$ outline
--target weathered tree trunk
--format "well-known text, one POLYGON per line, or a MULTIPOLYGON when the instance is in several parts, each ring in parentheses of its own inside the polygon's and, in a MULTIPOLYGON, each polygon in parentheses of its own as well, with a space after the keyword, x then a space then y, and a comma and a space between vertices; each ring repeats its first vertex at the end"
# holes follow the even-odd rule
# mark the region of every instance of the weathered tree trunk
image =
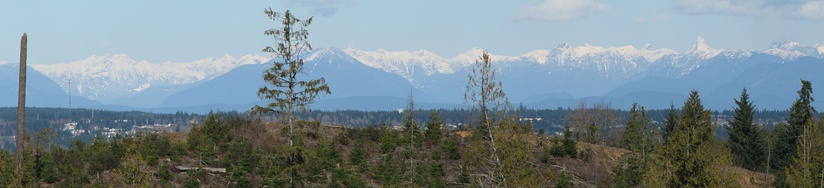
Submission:
POLYGON ((27 43, 27 37, 26 33, 24 33, 21 40, 20 57, 20 62, 19 69, 20 67, 19 79, 18 102, 18 120, 17 124, 16 145, 17 162, 16 171, 19 178, 22 170, 23 152, 23 143, 25 120, 25 109, 26 75, 27 43))

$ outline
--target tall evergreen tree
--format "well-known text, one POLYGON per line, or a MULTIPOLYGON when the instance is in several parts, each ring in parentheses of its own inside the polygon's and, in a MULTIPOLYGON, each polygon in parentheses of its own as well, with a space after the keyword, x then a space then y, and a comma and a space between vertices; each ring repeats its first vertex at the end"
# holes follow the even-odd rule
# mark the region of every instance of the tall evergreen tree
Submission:
POLYGON ((812 115, 816 111, 810 104, 814 99, 811 97, 812 91, 811 85, 809 81, 802 80, 802 89, 798 92, 799 98, 794 104, 791 110, 790 124, 802 125, 794 128, 800 129, 796 138, 795 153, 792 161, 793 165, 788 166, 784 171, 786 178, 786 183, 780 186, 787 185, 791 187, 817 187, 824 186, 824 163, 824 142, 822 142, 821 129, 814 121, 812 115))
POLYGON ((766 140, 760 132, 759 127, 755 124, 753 119, 755 107, 749 99, 749 96, 746 89, 743 89, 740 98, 735 100, 737 107, 734 108, 735 115, 732 121, 730 121, 730 126, 726 128, 729 134, 729 140, 727 144, 731 151, 733 162, 736 165, 754 171, 763 166, 766 161, 766 140))
POLYGON ((785 174, 783 174, 786 168, 792 164, 792 159, 796 156, 797 150, 798 140, 802 135, 805 126, 812 118, 815 110, 811 105, 814 99, 811 97, 812 91, 812 87, 810 82, 805 80, 801 80, 802 84, 802 88, 797 92, 799 96, 790 109, 790 116, 787 120, 787 125, 776 127, 775 134, 775 141, 771 157, 770 165, 772 170, 776 171, 776 180, 774 184, 777 186, 784 186, 785 174))
POLYGON ((643 106, 634 103, 630 111, 630 116, 626 123, 626 129, 621 137, 620 146, 632 152, 621 156, 619 167, 615 168, 616 174, 616 178, 614 186, 619 187, 635 187, 642 186, 643 177, 648 170, 651 158, 649 156, 653 150, 654 146, 652 130, 649 126, 650 120, 645 111, 643 106))
POLYGON ((672 166, 671 174, 667 187, 722 187, 731 183, 728 178, 724 178, 721 169, 728 161, 723 160, 729 156, 728 150, 722 147, 717 147, 714 134, 714 127, 711 117, 711 112, 704 109, 697 91, 693 90, 681 110, 681 114, 678 119, 677 123, 667 137, 667 143, 665 146, 665 157, 672 166))
POLYGON ((621 135, 620 145, 622 148, 627 149, 634 152, 641 152, 642 150, 646 150, 647 143, 645 143, 646 137, 647 127, 650 121, 646 114, 644 108, 636 103, 635 102, 629 112, 630 116, 626 123, 626 128, 622 136, 621 135))

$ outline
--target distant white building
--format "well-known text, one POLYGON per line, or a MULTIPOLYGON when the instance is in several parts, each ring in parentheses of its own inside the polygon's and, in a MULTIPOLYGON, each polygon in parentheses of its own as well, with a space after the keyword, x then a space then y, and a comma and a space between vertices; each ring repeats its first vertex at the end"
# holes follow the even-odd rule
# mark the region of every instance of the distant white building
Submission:
POLYGON ((64 124, 64 126, 61 130, 70 132, 72 135, 77 136, 88 131, 81 129, 77 129, 78 122, 71 122, 69 123, 64 124))
POLYGON ((540 117, 533 117, 535 118, 527 117, 523 117, 518 120, 520 121, 540 121, 543 119, 540 117))

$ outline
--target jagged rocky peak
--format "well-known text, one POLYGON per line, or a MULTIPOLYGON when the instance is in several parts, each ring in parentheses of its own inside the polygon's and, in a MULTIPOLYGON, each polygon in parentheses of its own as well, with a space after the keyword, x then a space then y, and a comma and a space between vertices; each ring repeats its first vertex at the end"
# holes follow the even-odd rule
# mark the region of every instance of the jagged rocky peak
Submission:
POLYGON ((555 48, 562 49, 567 49, 571 48, 571 45, 569 43, 565 42, 560 44, 555 48))
POLYGON ((646 51, 650 50, 652 46, 650 45, 652 44, 646 43, 641 49, 641 50, 646 51))
POLYGON ((689 56, 696 57, 702 59, 709 59, 714 57, 721 53, 724 50, 718 50, 713 48, 707 43, 703 37, 699 36, 698 36, 694 45, 692 49, 686 52, 686 54, 692 54, 689 56))
POLYGON ((694 45, 691 51, 696 52, 705 52, 714 51, 714 49, 707 43, 703 37, 699 36, 698 36, 694 45))

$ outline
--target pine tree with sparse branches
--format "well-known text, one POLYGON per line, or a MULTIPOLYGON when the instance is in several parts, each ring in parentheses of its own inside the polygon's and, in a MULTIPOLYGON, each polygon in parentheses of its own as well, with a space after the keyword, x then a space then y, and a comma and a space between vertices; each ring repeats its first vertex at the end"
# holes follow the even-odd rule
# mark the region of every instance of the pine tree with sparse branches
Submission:
POLYGON ((276 43, 276 47, 266 46, 262 51, 274 56, 280 57, 280 61, 275 61, 272 67, 266 70, 263 75, 263 79, 269 84, 260 88, 257 93, 262 99, 275 100, 264 107, 260 106, 255 106, 251 112, 256 114, 277 113, 281 115, 282 119, 286 120, 289 131, 289 146, 293 145, 294 129, 294 113, 297 111, 306 111, 309 105, 313 103, 316 97, 320 94, 331 94, 328 86, 324 78, 314 79, 308 79, 301 77, 306 75, 304 65, 304 60, 299 56, 304 53, 313 49, 308 42, 308 30, 304 29, 312 23, 312 17, 305 20, 298 19, 288 10, 283 14, 276 12, 270 8, 263 10, 268 17, 276 22, 280 21, 283 27, 279 29, 267 29, 264 33, 264 35, 273 37, 276 43))
POLYGON ((271 20, 282 23, 282 27, 264 30, 264 35, 272 37, 275 42, 275 46, 266 46, 262 51, 280 59, 273 62, 272 67, 264 71, 263 78, 267 85, 261 87, 256 94, 261 98, 274 101, 265 106, 256 106, 251 109, 252 114, 262 114, 277 113, 286 123, 288 144, 285 155, 289 156, 288 162, 289 166, 283 170, 288 172, 290 188, 302 184, 301 171, 304 156, 302 143, 300 139, 300 133, 296 133, 296 129, 301 126, 295 125, 296 121, 294 115, 298 111, 305 112, 308 108, 320 94, 331 94, 324 78, 314 79, 309 79, 305 71, 304 62, 301 55, 313 49, 308 41, 308 32, 305 28, 312 23, 313 17, 304 20, 297 18, 288 10, 283 13, 274 12, 270 7, 263 11, 271 20))
POLYGON ((407 147, 406 148, 405 153, 409 166, 407 174, 408 174, 410 183, 415 183, 416 174, 416 164, 418 147, 422 139, 420 135, 419 123, 415 118, 415 112, 414 99, 412 93, 410 92, 406 111, 404 111, 404 135, 405 133, 407 147))
POLYGON ((488 52, 484 51, 480 58, 480 61, 476 62, 468 76, 468 81, 465 92, 464 97, 465 102, 471 106, 473 112, 480 113, 478 125, 473 126, 474 131, 473 136, 480 137, 483 143, 481 147, 485 147, 487 156, 483 157, 479 170, 484 179, 482 184, 491 185, 495 187, 502 185, 506 182, 506 176, 502 173, 501 160, 499 156, 499 151, 494 133, 498 127, 497 123, 500 119, 497 115, 507 110, 506 107, 508 102, 503 91, 501 82, 496 82, 495 75, 495 71, 492 67, 491 59, 488 52))

